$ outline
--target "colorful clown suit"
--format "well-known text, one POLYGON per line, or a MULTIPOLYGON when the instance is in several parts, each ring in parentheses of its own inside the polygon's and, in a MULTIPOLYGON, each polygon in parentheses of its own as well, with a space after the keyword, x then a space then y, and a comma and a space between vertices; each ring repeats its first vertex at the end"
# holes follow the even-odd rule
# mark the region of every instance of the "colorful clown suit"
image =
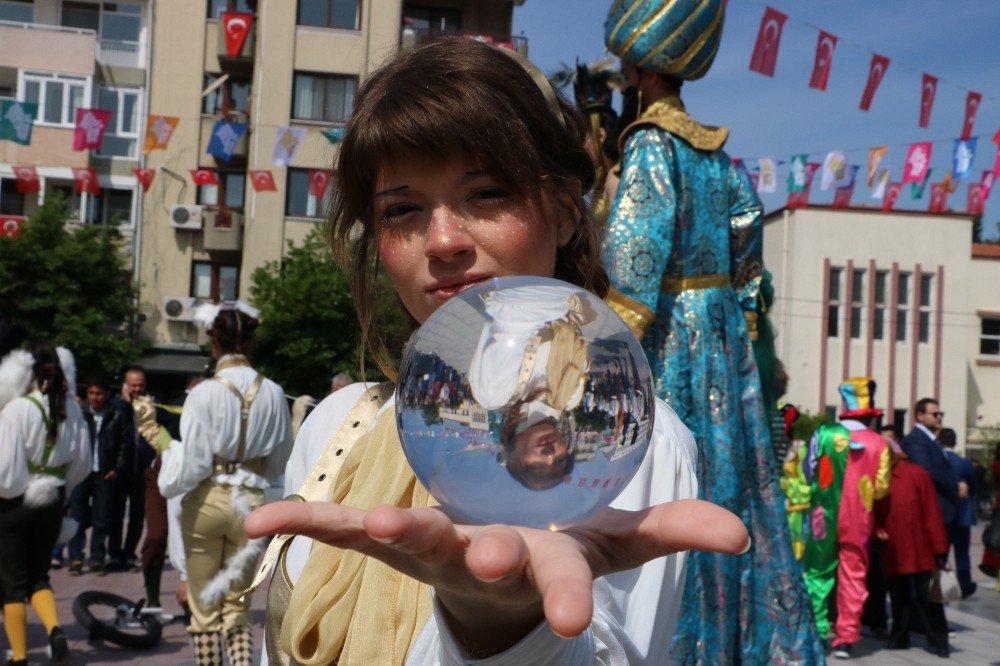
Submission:
POLYGON ((780 482, 782 490, 786 497, 786 507, 794 557, 800 561, 804 558, 806 533, 803 529, 804 520, 808 517, 810 508, 811 486, 807 480, 803 467, 807 453, 807 446, 803 444, 790 449, 783 466, 782 475, 780 482))
POLYGON ((884 438, 857 421, 843 419, 841 424, 851 431, 838 522, 839 562, 837 574, 837 615, 835 644, 852 644, 860 639, 860 623, 867 592, 866 578, 869 560, 869 542, 874 527, 873 503, 888 494, 891 475, 890 450, 884 438))
POLYGON ((813 436, 810 442, 807 461, 804 471, 811 482, 810 513, 809 523, 810 533, 805 546, 805 581, 814 612, 816 624, 820 637, 826 636, 829 631, 829 597, 835 583, 838 564, 838 520, 851 432, 841 424, 827 424, 820 427, 813 436))

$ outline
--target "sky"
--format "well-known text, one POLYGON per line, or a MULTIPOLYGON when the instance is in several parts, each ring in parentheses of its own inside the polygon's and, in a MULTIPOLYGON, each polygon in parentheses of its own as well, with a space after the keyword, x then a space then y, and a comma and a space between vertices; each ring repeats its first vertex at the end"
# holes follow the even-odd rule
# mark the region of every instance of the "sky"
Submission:
MULTIPOLYGON (((990 141, 1000 127, 1000 3, 996 0, 838 0, 729 0, 723 37, 714 65, 705 78, 685 84, 682 95, 690 115, 704 124, 728 126, 732 131, 726 149, 732 157, 744 158, 753 169, 758 157, 773 157, 786 163, 779 165, 779 193, 761 195, 768 212, 785 205, 788 162, 793 154, 809 153, 809 161, 821 162, 830 150, 845 151, 848 163, 861 165, 864 174, 870 147, 890 146, 882 165, 890 167, 893 181, 900 180, 909 144, 933 140, 930 182, 939 182, 951 169, 954 141, 961 134, 967 93, 971 89, 983 95, 972 136, 979 136, 970 182, 979 182, 984 170, 993 168, 998 146, 990 141), (748 69, 760 22, 767 5, 787 15, 773 79, 748 69), (820 28, 838 37, 827 90, 822 92, 808 87, 820 28), (868 113, 858 109, 873 52, 891 59, 868 113), (921 83, 924 72, 940 79, 928 128, 918 127, 921 83)), ((561 65, 604 58, 603 23, 611 0, 527 0, 514 10, 514 34, 525 34, 529 43, 529 57, 547 74, 560 69, 561 65)), ((1000 237, 1000 186, 987 202, 983 222, 984 237, 1000 237)), ((927 210, 930 187, 915 201, 906 185, 896 208, 927 210)), ((859 180, 851 204, 879 205, 863 180, 859 180)), ((810 203, 830 204, 834 190, 821 191, 818 174, 810 195, 810 203)), ((966 182, 947 201, 952 211, 966 211, 966 182)))

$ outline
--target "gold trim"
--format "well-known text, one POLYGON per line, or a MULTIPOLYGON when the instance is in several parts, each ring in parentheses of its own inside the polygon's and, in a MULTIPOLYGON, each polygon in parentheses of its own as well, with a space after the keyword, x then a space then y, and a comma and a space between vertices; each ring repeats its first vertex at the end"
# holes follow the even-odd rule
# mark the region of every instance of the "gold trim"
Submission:
MULTIPOLYGON (((626 54, 644 34, 669 11, 677 4, 678 0, 671 0, 664 4, 653 14, 648 17, 637 27, 631 32, 622 47, 622 52, 626 54)), ((636 6, 642 4, 641 0, 636 2, 636 6)))
POLYGON ((726 274, 713 274, 709 275, 694 276, 679 278, 673 278, 664 276, 661 282, 661 290, 665 292, 678 292, 692 290, 697 290, 730 286, 731 284, 730 276, 726 274))
POLYGON ((642 0, 636 0, 632 6, 627 10, 613 30, 606 41, 609 44, 613 43, 617 34, 633 13, 637 11, 642 4, 642 0))
POLYGON ((624 154, 624 147, 630 133, 641 126, 653 125, 665 130, 689 143, 695 149, 709 151, 721 148, 728 138, 729 130, 726 128, 703 125, 694 120, 687 114, 679 97, 669 96, 656 101, 645 110, 638 119, 626 127, 619 139, 619 150, 624 154))
POLYGON ((716 41, 714 47, 710 55, 706 57, 703 63, 696 69, 690 72, 687 76, 687 80, 695 80, 701 78, 713 63, 722 41, 721 38, 716 41))
MULTIPOLYGON (((640 60, 635 66, 641 68, 646 64, 654 57, 660 53, 691 23, 692 23, 700 11, 707 6, 707 2, 702 2, 698 8, 690 13, 672 33, 660 41, 660 43, 640 60)), ((643 25, 643 29, 648 31, 648 26, 643 25)), ((711 33, 704 33, 703 37, 711 33)))
MULTIPOLYGON (((698 54, 708 39, 714 36, 718 27, 722 20, 724 14, 721 4, 716 15, 709 27, 692 45, 682 56, 670 64, 667 71, 668 74, 673 74, 685 68, 694 58, 698 54)), ((721 38, 717 43, 721 42, 721 38)))
POLYGON ((235 367, 252 367, 245 355, 239 354, 229 354, 222 358, 217 364, 215 372, 217 373, 223 370, 235 367))
POLYGON ((654 312, 640 302, 627 296, 615 289, 610 289, 605 299, 606 304, 616 312, 630 328, 637 338, 641 340, 649 326, 654 322, 654 312))

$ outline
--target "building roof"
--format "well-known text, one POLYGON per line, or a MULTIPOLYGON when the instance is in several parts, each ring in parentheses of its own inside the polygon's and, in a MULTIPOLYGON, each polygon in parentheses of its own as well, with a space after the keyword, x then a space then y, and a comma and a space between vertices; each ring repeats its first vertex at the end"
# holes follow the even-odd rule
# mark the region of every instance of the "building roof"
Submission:
POLYGON ((934 213, 924 210, 895 209, 888 211, 883 211, 880 206, 853 206, 846 208, 835 208, 829 204, 817 205, 812 203, 808 207, 790 208, 784 206, 766 214, 764 219, 766 223, 783 216, 785 211, 808 210, 818 210, 842 213, 856 212, 870 214, 879 214, 899 216, 930 216, 964 220, 968 220, 975 216, 959 212, 934 213))
POLYGON ((995 260, 1000 260, 1000 244, 988 244, 974 243, 972 245, 971 254, 972 258, 976 259, 995 260))

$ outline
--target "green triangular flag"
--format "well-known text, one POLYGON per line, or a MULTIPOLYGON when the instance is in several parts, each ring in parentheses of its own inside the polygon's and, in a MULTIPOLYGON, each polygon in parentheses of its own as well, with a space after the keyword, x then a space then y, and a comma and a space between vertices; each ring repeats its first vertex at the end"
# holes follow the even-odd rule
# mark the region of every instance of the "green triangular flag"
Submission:
POLYGON ((37 103, 31 103, 12 100, 3 100, 0 104, 0 140, 8 140, 23 145, 30 145, 32 130, 34 120, 37 116, 38 107, 37 103))
POLYGON ((336 144, 343 140, 346 133, 346 128, 340 127, 326 130, 321 130, 321 134, 332 144, 336 144))

